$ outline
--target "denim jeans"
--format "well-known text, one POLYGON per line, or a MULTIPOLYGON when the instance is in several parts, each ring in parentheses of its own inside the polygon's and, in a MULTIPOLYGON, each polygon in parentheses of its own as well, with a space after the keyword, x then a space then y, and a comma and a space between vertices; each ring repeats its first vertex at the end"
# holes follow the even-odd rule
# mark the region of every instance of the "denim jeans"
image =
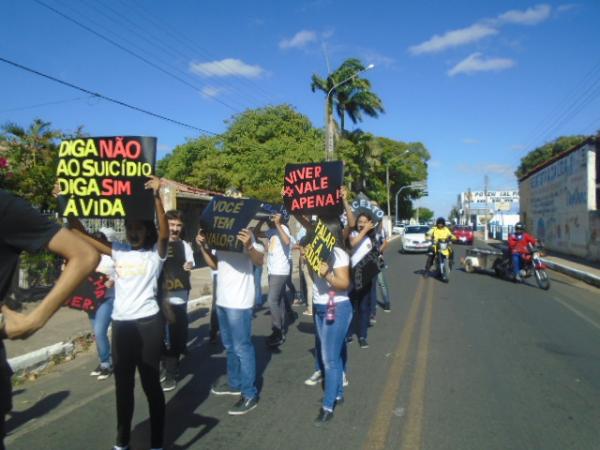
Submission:
POLYGON ((343 301, 336 304, 335 320, 330 322, 326 320, 327 305, 318 304, 314 305, 315 309, 315 321, 318 337, 320 341, 324 372, 325 387, 322 408, 332 411, 335 404, 336 398, 343 398, 344 394, 343 379, 344 364, 343 359, 343 350, 346 343, 345 339, 352 317, 352 306, 350 301, 343 301))
POLYGON ((219 322, 222 343, 226 350, 227 354, 227 363, 228 381, 231 388, 236 390, 239 389, 245 398, 254 398, 258 395, 255 383, 256 379, 256 362, 254 346, 251 339, 252 331, 252 308, 240 309, 228 308, 217 306, 217 311, 219 322))
POLYGON ((95 338, 97 351, 101 365, 104 367, 110 367, 112 366, 110 342, 108 336, 108 329, 111 322, 111 316, 114 302, 114 298, 110 298, 105 300, 94 313, 89 314, 89 316, 95 338))
POLYGON ((515 276, 519 275, 519 274, 521 267, 521 255, 518 253, 514 253, 512 254, 513 272, 515 276))
POLYGON ((353 331, 357 333, 359 338, 367 338, 367 334, 371 315, 371 294, 373 281, 370 281, 360 290, 353 289, 349 294, 355 314, 352 326, 349 330, 348 336, 352 336, 353 331))

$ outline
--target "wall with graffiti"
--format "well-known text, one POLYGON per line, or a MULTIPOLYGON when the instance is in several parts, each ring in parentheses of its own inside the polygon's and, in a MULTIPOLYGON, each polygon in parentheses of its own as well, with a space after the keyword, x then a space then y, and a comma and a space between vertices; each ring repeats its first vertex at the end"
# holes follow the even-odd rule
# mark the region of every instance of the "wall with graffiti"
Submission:
POLYGON ((537 237, 543 240, 548 249, 585 258, 591 260, 600 260, 600 225, 596 202, 596 149, 594 143, 588 143, 521 180, 519 187, 521 198, 521 215, 528 228, 537 237))

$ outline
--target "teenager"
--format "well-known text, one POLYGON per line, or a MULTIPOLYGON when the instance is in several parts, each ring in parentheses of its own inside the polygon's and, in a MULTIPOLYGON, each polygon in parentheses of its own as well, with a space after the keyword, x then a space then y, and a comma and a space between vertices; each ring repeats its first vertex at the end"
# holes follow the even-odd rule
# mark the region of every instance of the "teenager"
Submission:
POLYGON ((100 258, 98 254, 93 248, 70 231, 49 220, 23 200, 0 188, 0 449, 4 450, 3 440, 5 436, 5 415, 12 409, 12 400, 11 371, 2 339, 25 339, 44 326, 53 314, 59 309, 72 293, 98 265, 100 258), (2 303, 8 298, 8 290, 18 265, 18 259, 21 251, 36 252, 44 248, 66 259, 65 268, 50 291, 33 311, 25 315, 12 310, 2 303))
POLYGON ((386 266, 383 255, 389 244, 387 233, 381 221, 376 227, 373 237, 373 242, 375 247, 379 253, 379 259, 380 271, 374 279, 372 283, 371 302, 371 322, 375 321, 378 296, 378 287, 382 295, 382 307, 384 311, 389 313, 391 310, 390 305, 389 292, 385 275, 386 270, 386 266))
MULTIPOLYGON (((363 286, 359 289, 354 285, 350 294, 355 313, 355 324, 354 328, 358 335, 359 346, 362 348, 368 348, 367 335, 371 311, 371 296, 372 280, 363 280, 363 286)), ((352 270, 356 270, 357 264, 366 256, 370 253, 374 246, 374 233, 375 225, 371 217, 365 213, 362 213, 357 216, 355 229, 350 234, 349 238, 351 249, 351 260, 352 270)), ((352 334, 350 331, 349 336, 349 340, 351 340, 352 334)))
POLYGON ((169 229, 159 192, 161 183, 158 177, 151 177, 144 187, 154 190, 155 208, 159 226, 158 233, 153 221, 125 219, 127 244, 110 243, 97 240, 87 234, 77 219, 69 219, 76 232, 102 253, 112 257, 116 266, 115 298, 112 316, 112 334, 114 375, 116 387, 117 433, 115 450, 128 450, 134 406, 135 370, 139 373, 142 386, 147 399, 150 413, 151 445, 153 450, 162 448, 164 432, 165 404, 164 394, 160 382, 160 363, 164 333, 163 320, 158 302, 159 279, 167 253, 169 229))
POLYGON ((256 382, 256 367, 255 350, 252 341, 252 327, 253 305, 255 299, 253 265, 263 265, 264 248, 254 240, 254 236, 250 230, 244 228, 237 236, 243 247, 243 252, 237 252, 217 250, 214 255, 207 243, 205 235, 201 230, 196 237, 196 241, 200 248, 203 257, 208 266, 217 271, 218 275, 217 296, 216 304, 221 340, 227 355, 227 370, 228 382, 213 386, 210 391, 215 395, 232 395, 239 396, 238 401, 227 411, 231 415, 243 415, 256 408, 258 401, 256 382))
POLYGON ((172 322, 166 325, 166 330, 163 364, 164 362, 164 374, 161 374, 161 380, 164 392, 176 389, 180 357, 187 353, 188 327, 187 305, 191 288, 190 279, 190 272, 194 265, 193 251, 190 244, 181 239, 183 231, 183 215, 181 211, 175 210, 170 210, 165 213, 169 229, 169 240, 167 258, 164 267, 164 273, 167 291, 167 297, 172 315, 172 322))

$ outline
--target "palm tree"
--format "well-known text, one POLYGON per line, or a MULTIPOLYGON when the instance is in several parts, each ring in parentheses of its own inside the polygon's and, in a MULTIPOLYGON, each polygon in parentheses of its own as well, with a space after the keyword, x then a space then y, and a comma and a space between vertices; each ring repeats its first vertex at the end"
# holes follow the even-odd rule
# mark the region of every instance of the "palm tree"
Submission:
POLYGON ((340 127, 343 134, 346 113, 353 123, 361 122, 363 113, 371 117, 375 117, 384 112, 382 101, 372 90, 370 81, 355 75, 359 72, 363 71, 367 68, 357 58, 350 58, 343 62, 339 68, 325 78, 322 78, 315 74, 312 75, 311 92, 321 91, 327 94, 333 92, 328 98, 327 111, 327 117, 331 117, 334 106, 340 121, 340 127), (348 81, 336 87, 340 83, 346 80, 348 81))

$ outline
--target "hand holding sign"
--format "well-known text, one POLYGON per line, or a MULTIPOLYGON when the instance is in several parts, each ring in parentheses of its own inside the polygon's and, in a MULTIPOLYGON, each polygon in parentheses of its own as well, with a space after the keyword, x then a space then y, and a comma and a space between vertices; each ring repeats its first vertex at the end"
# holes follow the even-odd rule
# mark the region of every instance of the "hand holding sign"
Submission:
POLYGON ((247 250, 251 247, 254 240, 253 233, 249 230, 245 228, 241 230, 237 236, 237 238, 243 245, 247 250))

